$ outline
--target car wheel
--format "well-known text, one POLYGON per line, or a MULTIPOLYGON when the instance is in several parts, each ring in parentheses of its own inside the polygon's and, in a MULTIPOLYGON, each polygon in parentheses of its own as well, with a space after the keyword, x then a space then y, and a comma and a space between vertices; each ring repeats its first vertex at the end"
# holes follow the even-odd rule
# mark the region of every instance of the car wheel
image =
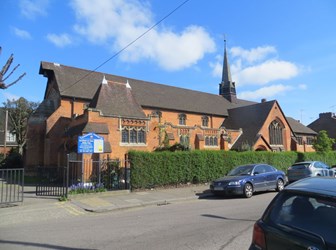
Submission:
POLYGON ((246 183, 244 187, 244 195, 247 199, 248 198, 252 197, 253 193, 253 187, 250 183, 246 183))
POLYGON ((277 191, 279 192, 284 189, 284 181, 282 179, 278 179, 277 181, 276 190, 277 191))

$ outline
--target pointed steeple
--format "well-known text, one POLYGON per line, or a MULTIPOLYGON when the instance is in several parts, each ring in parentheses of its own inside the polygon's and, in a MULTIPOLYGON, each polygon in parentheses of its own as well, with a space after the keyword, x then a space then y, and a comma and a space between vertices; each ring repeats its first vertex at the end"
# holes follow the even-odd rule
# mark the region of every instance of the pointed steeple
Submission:
POLYGON ((219 94, 231 102, 236 103, 237 101, 235 85, 235 82, 232 82, 230 68, 228 61, 227 54, 226 44, 226 40, 224 40, 224 54, 223 63, 222 76, 222 80, 220 84, 219 85, 219 94))

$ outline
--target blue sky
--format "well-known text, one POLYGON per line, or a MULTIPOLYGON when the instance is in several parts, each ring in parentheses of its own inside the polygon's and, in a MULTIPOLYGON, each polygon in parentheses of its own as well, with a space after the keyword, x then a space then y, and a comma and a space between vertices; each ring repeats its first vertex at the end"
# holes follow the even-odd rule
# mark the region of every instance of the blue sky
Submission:
POLYGON ((69 66, 93 70, 105 62, 97 71, 205 92, 218 94, 218 85, 221 79, 224 33, 226 39, 232 78, 236 83, 238 97, 258 102, 263 98, 270 100, 277 100, 285 114, 301 121, 306 125, 318 118, 320 112, 336 112, 335 84, 336 76, 336 1, 332 0, 254 0, 189 0, 157 26, 118 55, 114 55, 142 34, 186 0, 163 0, 71 0, 67 1, 51 0, 3 0, 0 6, 1 16, 0 28, 1 30, 0 43, 2 50, 0 57, 0 67, 4 65, 10 54, 15 54, 12 68, 17 64, 21 65, 5 83, 13 81, 24 72, 28 73, 21 81, 5 90, 0 90, 0 103, 4 102, 8 99, 23 97, 30 101, 43 101, 47 80, 39 73, 40 61, 54 62, 69 66))

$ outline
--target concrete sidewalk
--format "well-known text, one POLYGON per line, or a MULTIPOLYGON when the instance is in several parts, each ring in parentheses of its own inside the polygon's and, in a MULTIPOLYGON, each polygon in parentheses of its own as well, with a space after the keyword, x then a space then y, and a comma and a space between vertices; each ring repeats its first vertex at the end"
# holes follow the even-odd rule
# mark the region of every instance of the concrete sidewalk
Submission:
MULTIPOLYGON (((208 197, 212 195, 209 189, 209 185, 204 184, 196 185, 191 184, 187 186, 167 188, 157 188, 138 191, 121 190, 115 191, 110 191, 99 193, 93 193, 70 195, 69 196, 66 202, 86 211, 93 212, 102 212, 118 210, 154 205, 165 205, 170 203, 179 202, 187 200, 198 199, 208 197)), ((59 197, 39 196, 35 195, 36 187, 34 186, 24 186, 24 202, 8 206, 13 206, 20 207, 20 210, 37 208, 38 209, 45 207, 51 206, 59 202, 59 197)))
POLYGON ((140 191, 136 191, 130 192, 129 190, 111 191, 101 193, 87 194, 70 195, 69 199, 71 203, 89 212, 102 212, 118 210, 153 205, 165 205, 170 203, 183 201, 208 197, 212 195, 209 189, 209 185, 191 185, 184 187, 161 189, 155 189, 140 191))

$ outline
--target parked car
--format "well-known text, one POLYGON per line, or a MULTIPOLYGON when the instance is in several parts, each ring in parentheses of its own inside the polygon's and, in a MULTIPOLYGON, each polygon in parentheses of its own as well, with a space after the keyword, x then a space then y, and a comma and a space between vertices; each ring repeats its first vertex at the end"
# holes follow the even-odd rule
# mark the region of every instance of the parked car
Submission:
POLYGON ((282 192, 278 193, 270 203, 259 220, 254 225, 252 242, 248 250, 286 249, 290 249, 294 250, 299 249, 311 250, 336 249, 336 235, 335 231, 336 225, 336 191, 335 187, 336 181, 334 177, 309 177, 295 182, 287 186, 282 192))
POLYGON ((274 167, 270 165, 264 164, 250 164, 236 167, 230 171, 227 175, 221 178, 217 179, 210 184, 210 191, 216 195, 242 195, 248 198, 252 197, 254 192, 275 189, 280 192, 284 187, 286 183, 286 177, 284 172, 278 170, 274 167))
POLYGON ((335 178, 336 173, 336 169, 333 169, 324 163, 319 161, 304 161, 306 162, 301 162, 295 163, 290 167, 288 168, 287 172, 288 182, 290 183, 298 180, 303 178, 317 176, 334 176, 335 178))

